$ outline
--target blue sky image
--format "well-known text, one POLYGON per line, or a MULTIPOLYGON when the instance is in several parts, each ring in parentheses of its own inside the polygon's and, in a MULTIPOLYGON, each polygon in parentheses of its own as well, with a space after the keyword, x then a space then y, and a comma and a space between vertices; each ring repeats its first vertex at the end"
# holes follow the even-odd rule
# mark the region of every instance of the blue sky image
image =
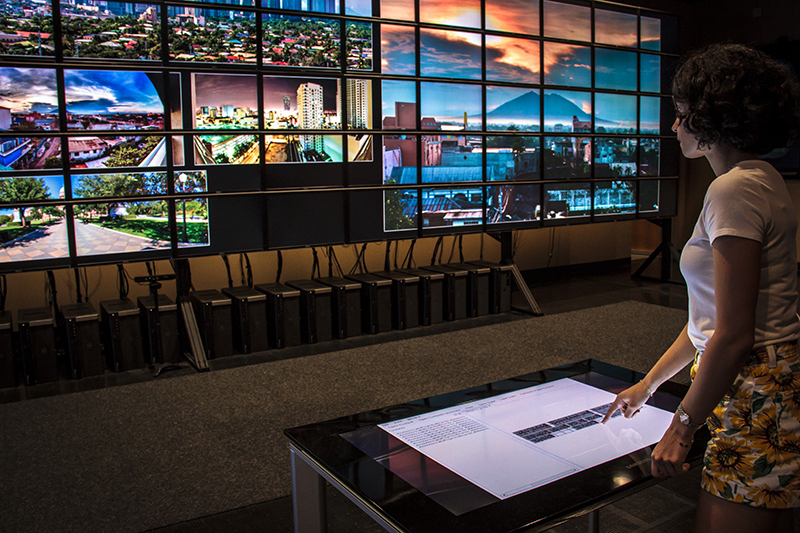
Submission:
POLYGON ((602 89, 614 89, 635 91, 637 82, 637 56, 635 52, 612 50, 597 48, 595 52, 595 87, 602 89))
POLYGON ((440 122, 462 124, 464 112, 470 117, 469 129, 480 129, 482 125, 481 120, 482 106, 481 87, 477 85, 439 83, 434 82, 420 82, 420 97, 421 101, 420 108, 421 117, 433 117, 440 122))
MULTIPOLYGON (((45 185, 48 187, 49 197, 53 199, 57 199, 62 191, 64 184, 63 176, 46 176, 38 178, 44 181, 45 185)), ((0 215, 4 215, 13 216, 15 210, 11 209, 0 209, 0 215)), ((11 178, 3 178, 7 180, 11 178)))
MULTIPOLYGON (((164 112, 164 105, 147 73, 131 71, 64 70, 67 112, 78 114, 105 114, 128 113, 139 114, 164 112)), ((160 76, 156 72, 150 76, 160 76)))
POLYGON ((383 116, 395 116, 395 102, 405 102, 412 103, 416 102, 416 93, 415 82, 409 81, 382 80, 381 84, 382 92, 382 112, 383 116))

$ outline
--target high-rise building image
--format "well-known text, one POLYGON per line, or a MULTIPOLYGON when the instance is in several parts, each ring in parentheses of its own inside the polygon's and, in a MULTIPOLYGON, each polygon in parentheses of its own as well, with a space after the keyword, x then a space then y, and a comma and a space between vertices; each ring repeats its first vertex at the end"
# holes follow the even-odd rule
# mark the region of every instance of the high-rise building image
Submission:
POLYGON ((370 91, 371 80, 355 79, 349 79, 346 81, 347 97, 347 107, 348 127, 354 129, 366 129, 370 128, 370 91))
POLYGON ((286 94, 283 98, 283 107, 284 111, 289 111, 290 109, 290 96, 286 94))
MULTIPOLYGON (((298 128, 303 129, 321 129, 324 123, 323 102, 323 90, 320 85, 313 83, 304 83, 299 86, 297 90, 297 112, 298 128)), ((323 137, 320 135, 303 135, 301 138, 301 145, 303 150, 315 150, 319 152, 323 152, 323 137)))

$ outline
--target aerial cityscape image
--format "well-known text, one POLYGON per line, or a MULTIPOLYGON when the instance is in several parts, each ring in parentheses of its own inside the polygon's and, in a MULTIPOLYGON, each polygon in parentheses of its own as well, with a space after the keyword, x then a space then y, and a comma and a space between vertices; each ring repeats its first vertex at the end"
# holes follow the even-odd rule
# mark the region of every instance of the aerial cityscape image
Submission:
POLYGON ((235 63, 257 63, 257 20, 254 12, 203 8, 168 6, 169 58, 179 61, 193 61, 235 63))
POLYGON ((0 6, 0 55, 31 56, 53 56, 55 52, 53 36, 54 31, 52 9, 50 2, 43 2, 36 0, 4 0, 0 6))
POLYGON ((74 58, 124 59, 137 60, 160 60, 162 51, 160 30, 161 26, 160 6, 152 4, 137 4, 109 1, 99 2, 95 0, 66 0, 60 3, 61 30, 64 56, 74 58))

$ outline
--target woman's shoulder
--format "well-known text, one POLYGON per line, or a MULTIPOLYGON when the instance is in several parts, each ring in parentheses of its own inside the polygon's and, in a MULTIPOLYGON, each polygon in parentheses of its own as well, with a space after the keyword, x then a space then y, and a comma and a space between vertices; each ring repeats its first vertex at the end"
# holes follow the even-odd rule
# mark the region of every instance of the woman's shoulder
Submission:
POLYGON ((709 187, 709 192, 722 194, 729 190, 741 193, 747 190, 755 190, 774 189, 785 190, 784 178, 770 163, 760 160, 747 160, 739 163, 727 172, 717 177, 709 187))

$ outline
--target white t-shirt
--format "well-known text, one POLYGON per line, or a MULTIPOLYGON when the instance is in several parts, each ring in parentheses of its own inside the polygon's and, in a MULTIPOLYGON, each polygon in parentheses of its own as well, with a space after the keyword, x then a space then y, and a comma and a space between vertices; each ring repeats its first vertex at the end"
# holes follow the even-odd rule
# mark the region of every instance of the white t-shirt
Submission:
POLYGON ((716 311, 714 295, 714 269, 712 244, 719 236, 735 236, 757 241, 762 244, 760 281, 756 312, 755 348, 800 337, 800 323, 796 315, 798 302, 796 245, 797 217, 783 178, 770 164, 757 160, 749 160, 740 163, 729 172, 717 177, 708 188, 702 210, 691 237, 682 252, 680 266, 688 287, 689 303, 688 334, 695 348, 703 352, 716 327, 716 311))

